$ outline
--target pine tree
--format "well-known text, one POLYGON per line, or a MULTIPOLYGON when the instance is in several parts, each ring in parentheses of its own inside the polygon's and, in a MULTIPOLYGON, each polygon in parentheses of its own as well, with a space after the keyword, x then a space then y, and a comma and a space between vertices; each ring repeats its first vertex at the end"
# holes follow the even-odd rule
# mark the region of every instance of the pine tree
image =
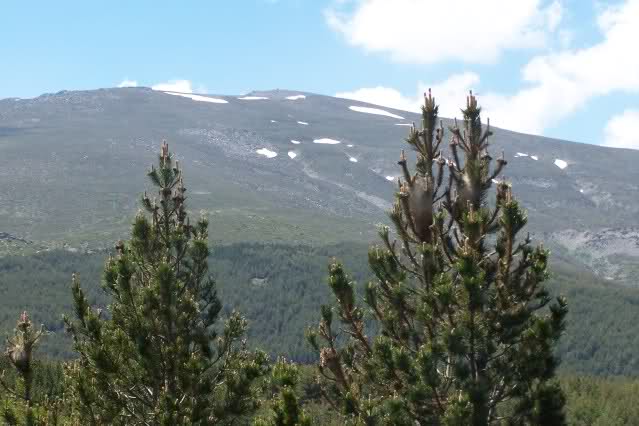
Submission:
POLYGON ((230 424, 252 413, 258 407, 262 378, 269 372, 266 353, 247 350, 244 336, 247 324, 243 317, 234 311, 224 322, 222 330, 218 328, 222 306, 217 296, 215 283, 208 274, 208 222, 202 218, 193 226, 187 215, 183 174, 177 161, 173 161, 167 143, 162 144, 158 168, 153 167, 148 174, 151 182, 158 190, 158 201, 144 194, 141 200, 146 213, 141 212, 135 217, 130 241, 117 243, 115 257, 110 257, 106 263, 102 285, 112 302, 105 311, 91 307, 78 279, 74 275, 72 288, 76 320, 65 318, 68 330, 73 337, 79 361, 67 370, 77 402, 77 412, 83 424, 182 425, 230 424))
POLYGON ((548 251, 541 246, 533 247, 530 237, 516 238, 528 220, 507 182, 496 180, 507 162, 502 157, 494 161, 488 152, 490 125, 482 126, 477 100, 470 92, 463 114, 463 126, 451 125, 450 159, 445 159, 440 150, 445 134, 436 103, 429 90, 422 108, 422 131, 412 127, 406 141, 416 153, 415 171, 412 175, 403 149, 398 163, 403 176, 399 180, 395 203, 389 214, 395 234, 386 225, 380 228, 381 245, 369 249, 369 265, 376 279, 364 288, 363 306, 356 299, 354 286, 339 261, 331 264, 328 284, 338 303, 333 308, 323 307, 319 328, 309 330, 308 339, 319 353, 318 377, 328 404, 349 422, 366 424, 445 425, 529 424, 552 425, 564 423, 564 398, 553 376, 558 362, 553 349, 563 330, 567 306, 564 298, 553 301, 543 283, 548 277, 548 251), (492 186, 496 186, 495 202, 488 202, 492 186), (367 330, 377 330, 373 339, 367 335, 367 330), (334 327, 333 314, 337 314, 339 325, 334 327))
POLYGON ((272 369, 271 380, 271 385, 275 391, 274 397, 270 399, 270 417, 256 419, 253 426, 310 426, 311 420, 301 407, 295 390, 299 382, 299 370, 296 365, 287 362, 281 357, 275 364, 272 369))
POLYGON ((43 326, 38 330, 33 327, 27 312, 23 312, 18 320, 13 337, 7 340, 7 348, 5 354, 17 374, 17 379, 15 385, 10 384, 5 378, 5 374, 3 370, 0 383, 2 387, 16 403, 11 406, 7 406, 3 411, 2 416, 6 424, 14 425, 23 424, 29 426, 40 424, 44 424, 44 419, 36 413, 36 403, 33 393, 34 376, 33 359, 33 353, 41 338, 45 332, 43 326))

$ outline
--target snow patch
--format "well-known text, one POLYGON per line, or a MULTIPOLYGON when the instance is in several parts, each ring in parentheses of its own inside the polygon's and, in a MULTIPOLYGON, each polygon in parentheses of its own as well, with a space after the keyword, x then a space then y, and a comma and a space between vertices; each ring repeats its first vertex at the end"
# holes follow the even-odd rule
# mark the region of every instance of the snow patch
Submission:
POLYGON ((164 93, 171 95, 184 97, 189 98, 195 101, 209 102, 212 103, 225 104, 229 102, 223 99, 213 98, 205 96, 192 94, 165 91, 164 93))
POLYGON ((298 145, 302 142, 295 140, 291 140, 291 143, 297 145, 298 145))
POLYGON ((277 123, 277 121, 275 120, 270 120, 271 123, 277 123))
POLYGON ((514 156, 515 158, 522 157, 529 157, 534 160, 536 161, 538 160, 538 156, 534 155, 530 155, 526 153, 517 152, 515 156, 514 156))
POLYGON ((585 192, 584 189, 580 189, 579 191, 580 193, 584 193, 585 192))
POLYGON ((327 138, 319 138, 321 139, 317 139, 313 140, 313 143, 318 144, 327 144, 332 145, 339 144, 342 142, 333 139, 327 138))
POLYGON ((288 156, 292 159, 296 158, 297 155, 298 154, 292 151, 289 151, 288 154, 288 156))
POLYGON ((353 144, 348 144, 347 146, 348 148, 352 148, 353 146, 353 144))
POLYGON ((237 99, 244 100, 265 100, 269 99, 268 97, 252 96, 243 96, 245 97, 240 97, 237 99))
POLYGON ((393 181, 396 179, 392 176, 385 176, 385 179, 392 182, 393 181))
POLYGON ((410 123, 395 123, 396 126, 411 126, 414 124, 410 123))
POLYGON ((554 164, 561 169, 565 169, 568 165, 569 164, 565 161, 560 159, 555 159, 554 164))
POLYGON ((499 184, 500 182, 498 180, 494 179, 492 179, 492 182, 496 184, 499 184))
POLYGON ((303 125, 308 125, 309 123, 301 121, 297 121, 298 124, 303 125))
POLYGON ((357 159, 353 157, 349 157, 349 161, 355 163, 359 162, 358 161, 357 159))
POLYGON ((292 95, 294 96, 290 96, 286 97, 286 99, 291 100, 297 100, 304 99, 307 97, 304 95, 292 95))
POLYGON ((350 110, 358 112, 365 113, 380 115, 391 117, 392 118, 403 119, 405 118, 381 109, 375 108, 356 106, 349 106, 350 110))
POLYGON ((267 157, 268 158, 273 158, 277 156, 277 153, 266 148, 262 148, 257 150, 256 149, 256 153, 267 157))

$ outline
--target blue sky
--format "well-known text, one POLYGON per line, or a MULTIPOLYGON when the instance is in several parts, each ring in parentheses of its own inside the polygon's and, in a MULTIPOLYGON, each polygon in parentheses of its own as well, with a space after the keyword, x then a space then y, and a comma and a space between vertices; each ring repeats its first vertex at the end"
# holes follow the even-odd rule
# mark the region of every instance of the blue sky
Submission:
POLYGON ((172 2, 139 0, 99 2, 73 1, 5 2, 0 16, 1 54, 4 59, 0 82, 0 97, 34 97, 46 92, 116 86, 126 80, 144 87, 182 80, 181 89, 207 93, 242 94, 254 89, 287 88, 353 98, 402 109, 417 109, 421 92, 432 86, 445 115, 455 114, 468 89, 474 89, 494 125, 515 130, 590 143, 639 148, 639 58, 631 39, 639 40, 639 0, 450 0, 446 2, 426 0, 253 0, 172 2))

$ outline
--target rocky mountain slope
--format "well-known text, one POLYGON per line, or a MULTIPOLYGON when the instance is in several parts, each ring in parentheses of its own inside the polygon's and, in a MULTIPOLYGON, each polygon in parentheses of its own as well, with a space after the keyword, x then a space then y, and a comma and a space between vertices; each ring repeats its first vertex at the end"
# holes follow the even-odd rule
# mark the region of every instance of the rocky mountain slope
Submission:
MULTIPOLYGON (((192 209, 210 216, 214 239, 223 242, 275 240, 307 244, 374 240, 374 224, 385 221, 385 210, 390 206, 398 173, 396 162, 410 123, 419 121, 419 115, 344 99, 286 90, 254 92, 244 96, 196 95, 154 91, 145 87, 49 93, 33 99, 0 99, 0 252, 28 252, 66 246, 69 250, 91 250, 106 246, 125 234, 138 205, 138 196, 146 184, 144 170, 153 162, 160 143, 165 138, 184 166, 192 209)), ((639 266, 639 151, 605 148, 495 129, 491 153, 496 157, 502 150, 509 163, 504 174, 529 212, 532 235, 548 242, 560 258, 596 271, 601 277, 632 284, 639 266)))

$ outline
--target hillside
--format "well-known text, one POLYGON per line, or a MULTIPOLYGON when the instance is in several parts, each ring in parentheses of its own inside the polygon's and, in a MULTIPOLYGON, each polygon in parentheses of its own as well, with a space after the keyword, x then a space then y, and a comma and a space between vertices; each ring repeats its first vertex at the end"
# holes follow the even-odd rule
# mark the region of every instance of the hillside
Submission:
MULTIPOLYGON (((3 253, 28 253, 55 248, 85 251, 108 247, 125 233, 136 209, 139 192, 146 184, 142 170, 153 162, 160 140, 167 139, 186 169, 192 210, 209 214, 217 242, 266 241, 313 245, 346 242, 368 242, 375 238, 374 224, 385 221, 385 211, 390 204, 398 171, 395 162, 410 123, 419 119, 417 114, 383 108, 349 100, 285 90, 254 92, 244 96, 196 95, 154 91, 145 87, 50 93, 31 99, 5 99, 0 101, 0 175, 0 246, 3 253)), ((509 163, 505 172, 529 213, 532 236, 545 240, 565 261, 589 268, 603 278, 632 285, 639 252, 639 229, 636 219, 639 209, 639 169, 633 166, 639 161, 639 152, 567 142, 495 129, 491 153, 496 157, 502 150, 509 163)))
MULTIPOLYGON (((312 356, 303 340, 304 327, 316 321, 320 304, 329 301, 325 285, 326 265, 331 255, 343 259, 360 284, 370 277, 365 261, 367 244, 376 240, 374 224, 386 221, 385 211, 390 205, 398 172, 395 163, 409 124, 420 116, 338 98, 281 90, 252 93, 241 97, 166 93, 140 88, 58 93, 25 100, 7 99, 0 101, 0 158, 4 159, 0 189, 0 287, 4 295, 0 328, 7 332, 21 309, 28 309, 51 330, 63 337, 61 315, 70 310, 69 275, 78 271, 96 304, 108 303, 99 290, 100 272, 104 258, 115 240, 126 236, 145 182, 144 169, 154 161, 160 140, 168 139, 186 171, 191 212, 209 214, 215 250, 211 262, 227 311, 236 306, 251 319, 250 339, 274 355, 282 353, 299 361, 310 361, 312 356)), ((639 152, 572 143, 495 129, 492 154, 503 152, 509 163, 505 174, 530 213, 529 231, 552 247, 553 292, 567 294, 571 306, 568 331, 561 347, 565 371, 612 375, 638 375, 639 365, 632 350, 639 333, 632 320, 639 298, 639 289, 632 288, 639 258, 638 194, 639 171, 631 167, 639 158, 639 152)), ((68 340, 51 338, 44 350, 52 357, 68 356, 68 340)))

